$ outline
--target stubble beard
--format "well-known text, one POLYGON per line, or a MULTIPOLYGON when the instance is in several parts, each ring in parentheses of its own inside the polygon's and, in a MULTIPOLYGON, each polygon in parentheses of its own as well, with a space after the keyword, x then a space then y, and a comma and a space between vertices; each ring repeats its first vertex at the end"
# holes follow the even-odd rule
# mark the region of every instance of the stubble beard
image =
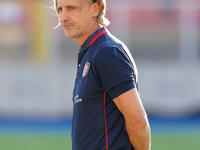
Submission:
POLYGON ((71 27, 63 27, 66 37, 71 38, 75 38, 79 37, 78 29, 74 26, 69 26, 71 27))

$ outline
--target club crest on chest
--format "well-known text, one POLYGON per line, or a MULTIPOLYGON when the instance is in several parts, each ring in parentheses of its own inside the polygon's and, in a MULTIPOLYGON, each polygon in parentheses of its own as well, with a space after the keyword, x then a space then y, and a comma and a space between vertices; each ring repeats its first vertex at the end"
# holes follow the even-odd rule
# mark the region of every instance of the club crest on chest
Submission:
POLYGON ((88 62, 86 62, 83 69, 82 77, 84 78, 87 74, 90 67, 90 63, 88 62))

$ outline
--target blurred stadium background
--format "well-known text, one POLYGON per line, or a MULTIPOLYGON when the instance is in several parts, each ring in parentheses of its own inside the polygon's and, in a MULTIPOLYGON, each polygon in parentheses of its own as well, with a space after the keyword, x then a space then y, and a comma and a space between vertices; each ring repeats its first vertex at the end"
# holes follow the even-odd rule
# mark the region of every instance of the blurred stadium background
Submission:
MULTIPOLYGON (((73 84, 76 72, 76 61, 79 48, 74 39, 69 39, 65 37, 61 27, 57 29, 53 29, 58 23, 53 11, 44 6, 49 5, 51 1, 39 0, 0 0, 0 149, 3 150, 71 150, 70 136, 72 109, 72 96, 73 84)), ((200 150, 200 35, 200 0, 107 0, 107 16, 110 20, 111 24, 108 28, 113 34, 123 41, 129 47, 138 67, 139 73, 139 90, 145 107, 148 114, 150 123, 152 130, 152 150, 200 150)))

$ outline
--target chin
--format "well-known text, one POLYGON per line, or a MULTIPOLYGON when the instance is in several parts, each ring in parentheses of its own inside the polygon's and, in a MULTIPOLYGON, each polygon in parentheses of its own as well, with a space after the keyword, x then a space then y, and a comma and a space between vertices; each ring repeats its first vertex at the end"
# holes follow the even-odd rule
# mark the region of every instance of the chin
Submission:
POLYGON ((69 30, 65 30, 65 35, 69 38, 76 38, 76 36, 77 38, 76 33, 74 33, 74 32, 69 30))
POLYGON ((65 35, 69 38, 73 38, 75 36, 71 33, 67 32, 65 32, 65 35))
POLYGON ((66 37, 71 38, 76 38, 76 36, 66 34, 65 33, 66 37))

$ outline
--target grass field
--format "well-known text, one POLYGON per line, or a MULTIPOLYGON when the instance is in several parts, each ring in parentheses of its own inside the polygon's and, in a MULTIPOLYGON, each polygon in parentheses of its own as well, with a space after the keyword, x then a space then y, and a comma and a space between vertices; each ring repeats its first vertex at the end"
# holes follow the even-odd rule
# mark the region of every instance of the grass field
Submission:
MULTIPOLYGON (((0 150, 71 150, 71 146, 70 129, 71 127, 69 122, 65 124, 61 123, 57 124, 54 123, 49 125, 45 124, 40 125, 32 123, 19 123, 15 124, 11 122, 10 124, 4 123, 0 124, 0 150)), ((150 121, 152 132, 152 150, 200 150, 200 118, 193 120, 170 120, 165 121, 161 120, 156 120, 150 121)))
MULTIPOLYGON (((71 150, 71 141, 70 136, 1 136, 0 139, 0 150, 71 150)), ((199 150, 200 148, 200 136, 198 135, 171 135, 167 134, 169 135, 153 135, 152 138, 152 150, 199 150)))
POLYGON ((0 150, 71 150, 71 141, 70 136, 47 136, 43 135, 45 136, 4 136, 0 137, 0 150))

